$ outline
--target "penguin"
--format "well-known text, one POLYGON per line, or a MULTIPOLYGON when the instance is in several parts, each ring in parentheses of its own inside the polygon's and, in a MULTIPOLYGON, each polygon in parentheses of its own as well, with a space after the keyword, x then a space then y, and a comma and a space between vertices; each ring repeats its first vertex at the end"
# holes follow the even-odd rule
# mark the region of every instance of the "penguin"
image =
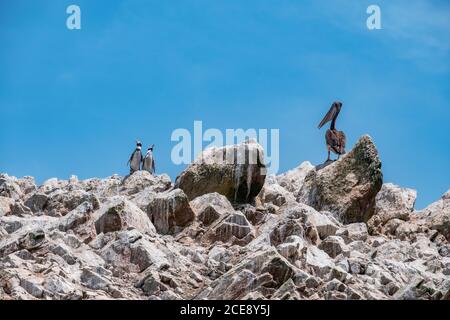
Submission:
POLYGON ((141 150, 142 148, 142 144, 140 141, 136 141, 136 148, 131 155, 129 160, 127 164, 129 163, 130 165, 130 175, 134 173, 135 171, 139 171, 140 170, 140 166, 143 158, 141 150))
POLYGON ((154 175, 155 171, 155 164, 154 160, 153 151, 154 145, 152 145, 152 146, 148 148, 147 152, 143 160, 143 162, 142 169, 147 171, 154 175))

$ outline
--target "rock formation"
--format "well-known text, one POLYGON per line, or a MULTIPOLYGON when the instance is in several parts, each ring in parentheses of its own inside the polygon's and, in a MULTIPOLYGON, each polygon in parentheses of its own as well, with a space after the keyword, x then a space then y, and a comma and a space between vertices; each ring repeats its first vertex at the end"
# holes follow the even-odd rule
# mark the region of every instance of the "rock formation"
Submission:
POLYGON ((437 201, 421 211, 414 211, 416 192, 390 183, 382 184, 381 163, 371 137, 363 136, 349 153, 337 161, 316 167, 307 162, 292 170, 278 176, 265 176, 262 148, 254 142, 208 150, 182 173, 173 186, 167 175, 153 176, 143 170, 125 178, 114 176, 103 179, 78 180, 74 175, 68 180, 50 179, 37 187, 32 177, 17 178, 0 174, 0 299, 431 299, 450 299, 450 190, 437 201), (256 164, 223 163, 217 158, 228 152, 234 152, 254 150, 257 157, 256 164))
POLYGON ((244 203, 251 202, 259 193, 264 184, 265 177, 266 173, 264 161, 264 153, 262 147, 252 140, 236 145, 227 146, 219 148, 214 147, 206 150, 184 171, 180 174, 175 183, 175 187, 183 190, 190 200, 201 195, 216 192, 225 196, 233 203, 244 203))
POLYGON ((298 201, 303 202, 311 206, 320 211, 325 210, 334 212, 339 214, 342 221, 347 223, 354 222, 365 222, 373 215, 375 207, 375 198, 382 185, 381 161, 379 160, 378 153, 370 137, 364 135, 357 143, 353 149, 339 160, 330 165, 315 170, 311 170, 307 175, 298 196, 298 201))

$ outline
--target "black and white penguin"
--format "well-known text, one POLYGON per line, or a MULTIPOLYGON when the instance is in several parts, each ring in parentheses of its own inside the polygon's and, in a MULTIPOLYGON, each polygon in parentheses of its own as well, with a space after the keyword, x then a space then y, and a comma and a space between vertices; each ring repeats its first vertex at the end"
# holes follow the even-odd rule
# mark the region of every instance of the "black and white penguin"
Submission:
POLYGON ((148 148, 147 152, 143 160, 143 164, 142 169, 147 171, 154 175, 155 171, 155 164, 154 160, 153 151, 154 145, 152 145, 152 146, 148 148))
POLYGON ((129 160, 128 162, 130 165, 130 175, 134 173, 135 171, 139 171, 143 156, 142 155, 141 148, 142 150, 142 144, 140 141, 136 141, 136 148, 131 155, 129 160))

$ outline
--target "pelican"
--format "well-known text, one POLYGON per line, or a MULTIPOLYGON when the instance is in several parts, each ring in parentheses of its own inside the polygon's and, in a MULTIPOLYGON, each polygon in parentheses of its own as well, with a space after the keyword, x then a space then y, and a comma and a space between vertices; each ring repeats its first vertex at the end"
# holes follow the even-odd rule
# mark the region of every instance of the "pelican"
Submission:
POLYGON ((327 161, 330 161, 330 151, 332 151, 338 155, 338 160, 340 155, 345 154, 345 150, 346 138, 344 132, 336 130, 335 126, 336 120, 338 116, 342 106, 342 102, 334 102, 328 112, 319 124, 318 127, 319 129, 328 122, 331 121, 330 128, 327 130, 325 135, 328 152, 328 156, 327 161))

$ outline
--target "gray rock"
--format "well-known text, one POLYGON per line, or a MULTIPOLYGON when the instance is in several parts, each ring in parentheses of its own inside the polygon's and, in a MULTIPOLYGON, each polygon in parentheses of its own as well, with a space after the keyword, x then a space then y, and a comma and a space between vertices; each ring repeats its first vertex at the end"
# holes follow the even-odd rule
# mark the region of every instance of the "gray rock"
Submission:
POLYGON ((368 136, 363 136, 349 153, 345 154, 342 158, 327 166, 319 170, 313 170, 309 172, 299 193, 297 200, 307 204, 319 211, 328 211, 338 213, 344 223, 363 222, 367 222, 375 212, 375 198, 382 185, 382 181, 381 162, 378 157, 378 153, 370 137, 368 136))
POLYGON ((318 276, 322 278, 329 274, 335 266, 334 263, 328 255, 328 254, 318 248, 314 246, 307 247, 306 255, 306 259, 305 263, 307 267, 311 270, 313 274, 318 276))
POLYGON ((414 220, 413 222, 419 225, 421 225, 432 230, 436 230, 440 233, 450 242, 450 189, 437 201, 415 215, 413 215, 414 220))
POLYGON ((147 208, 147 214, 158 232, 163 234, 174 233, 179 231, 188 224, 194 220, 195 215, 191 208, 187 197, 181 189, 175 189, 174 190, 161 193, 152 199, 147 208))
POLYGON ((248 243, 254 239, 254 233, 252 225, 248 221, 245 216, 245 215, 238 211, 231 213, 226 215, 215 222, 211 226, 204 235, 202 239, 209 243, 214 243, 219 241, 224 242, 230 242, 234 244, 244 245, 248 243))
POLYGON ((31 211, 35 213, 44 211, 44 208, 47 203, 48 199, 48 196, 44 193, 35 193, 25 201, 24 205, 31 209, 31 211))
POLYGON ((372 233, 383 234, 387 231, 382 227, 385 225, 392 219, 399 219, 404 221, 408 221, 410 215, 414 209, 414 205, 417 194, 415 190, 400 187, 390 183, 384 184, 376 197, 375 202, 375 213, 368 222, 369 230, 372 233))
POLYGON ((98 290, 102 290, 106 291, 111 284, 111 282, 107 279, 99 274, 89 269, 85 268, 84 268, 80 277, 80 279, 83 285, 91 289, 98 290))
POLYGON ((276 181, 277 181, 279 185, 288 191, 295 194, 300 190, 306 176, 310 171, 314 169, 314 167, 309 161, 305 161, 296 168, 288 171, 276 177, 276 181))
POLYGON ((137 171, 123 180, 121 188, 121 194, 132 195, 144 190, 147 192, 163 192, 171 188, 172 184, 170 178, 167 174, 158 175, 154 175, 144 170, 140 170, 142 171, 137 171))
POLYGON ((110 200, 101 206, 100 210, 96 213, 95 226, 97 234, 129 229, 134 228, 143 233, 154 234, 156 230, 150 221, 146 213, 141 210, 134 204, 123 197, 117 196, 110 199, 110 200))
POLYGON ((271 184, 266 183, 264 186, 263 190, 261 192, 263 195, 263 201, 266 203, 271 203, 277 206, 281 206, 286 203, 289 202, 295 202, 295 198, 292 193, 291 193, 285 189, 281 186, 275 183, 271 184))
POLYGON ((327 253, 330 257, 334 258, 338 255, 341 254, 348 255, 349 253, 349 249, 342 238, 337 236, 329 236, 324 240, 320 243, 319 248, 327 253))
POLYGON ((23 195, 23 193, 18 183, 17 178, 8 176, 7 174, 0 174, 0 196, 3 197, 10 198, 16 200, 20 199, 23 195))
POLYGON ((199 220, 205 225, 209 225, 220 217, 229 213, 233 213, 235 211, 231 204, 226 197, 218 193, 210 193, 198 197, 193 200, 189 203, 198 220, 199 220))
POLYGON ((336 235, 341 237, 346 241, 344 242, 349 243, 353 241, 365 241, 368 237, 368 232, 367 225, 364 223, 353 223, 344 226, 337 230, 336 235))
POLYGON ((0 197, 0 217, 1 217, 10 213, 11 211, 11 207, 14 203, 14 201, 13 199, 1 196, 0 197))
POLYGON ((185 170, 180 174, 175 183, 175 187, 183 190, 190 200, 205 194, 216 192, 225 196, 232 202, 239 203, 251 203, 261 190, 264 184, 266 172, 264 161, 264 152, 261 146, 252 140, 241 144, 228 146, 220 148, 214 147, 206 150, 185 170))

